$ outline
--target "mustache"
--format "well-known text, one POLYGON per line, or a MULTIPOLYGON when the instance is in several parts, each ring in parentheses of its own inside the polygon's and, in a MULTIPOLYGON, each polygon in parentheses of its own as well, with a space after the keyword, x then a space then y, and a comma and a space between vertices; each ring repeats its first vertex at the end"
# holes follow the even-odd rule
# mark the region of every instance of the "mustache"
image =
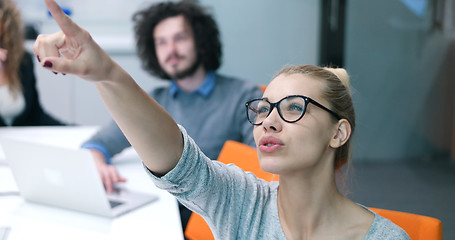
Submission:
POLYGON ((168 62, 170 59, 175 58, 181 59, 185 57, 183 56, 182 56, 176 53, 173 53, 166 58, 166 62, 168 62))

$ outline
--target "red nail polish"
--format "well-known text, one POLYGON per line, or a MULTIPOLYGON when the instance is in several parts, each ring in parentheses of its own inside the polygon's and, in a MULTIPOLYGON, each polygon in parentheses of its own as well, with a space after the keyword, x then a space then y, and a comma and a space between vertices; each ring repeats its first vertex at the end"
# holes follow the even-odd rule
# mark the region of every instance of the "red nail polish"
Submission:
POLYGON ((52 68, 53 64, 49 61, 45 61, 44 65, 43 66, 48 68, 52 68))
POLYGON ((36 55, 38 62, 41 62, 40 57, 37 55, 36 55))
POLYGON ((53 71, 53 72, 56 76, 58 73, 53 71))

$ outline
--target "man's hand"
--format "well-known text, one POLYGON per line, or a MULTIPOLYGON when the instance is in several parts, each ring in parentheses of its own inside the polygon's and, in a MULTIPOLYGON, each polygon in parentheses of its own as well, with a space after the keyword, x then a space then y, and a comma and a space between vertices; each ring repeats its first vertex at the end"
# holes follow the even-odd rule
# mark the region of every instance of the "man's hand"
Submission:
POLYGON ((113 192, 113 188, 114 184, 121 182, 126 182, 126 179, 121 176, 120 175, 117 171, 115 167, 106 163, 104 155, 100 152, 96 150, 90 150, 91 154, 93 155, 96 166, 101 178, 107 193, 109 193, 113 192))

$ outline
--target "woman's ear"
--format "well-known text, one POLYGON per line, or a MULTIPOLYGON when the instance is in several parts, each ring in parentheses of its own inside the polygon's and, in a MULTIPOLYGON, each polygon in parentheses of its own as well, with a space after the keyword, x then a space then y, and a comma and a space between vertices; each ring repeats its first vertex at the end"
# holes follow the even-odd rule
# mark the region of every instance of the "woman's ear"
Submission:
POLYGON ((338 148, 342 146, 349 140, 351 133, 351 126, 349 122, 345 119, 338 120, 336 132, 332 138, 330 142, 330 146, 333 148, 338 148))

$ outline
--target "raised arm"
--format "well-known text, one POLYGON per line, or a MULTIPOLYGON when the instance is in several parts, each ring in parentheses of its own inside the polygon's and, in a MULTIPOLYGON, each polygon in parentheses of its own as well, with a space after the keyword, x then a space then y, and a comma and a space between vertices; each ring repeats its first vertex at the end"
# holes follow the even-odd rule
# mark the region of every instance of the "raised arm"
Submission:
POLYGON ((157 174, 164 174, 171 170, 177 163, 183 150, 183 140, 178 126, 164 109, 137 85, 130 75, 111 59, 105 51, 93 40, 88 32, 81 28, 65 15, 54 0, 43 0, 62 32, 47 35, 40 35, 37 39, 34 46, 34 52, 43 67, 56 73, 73 74, 94 83, 110 113, 145 164, 151 171, 157 174))

